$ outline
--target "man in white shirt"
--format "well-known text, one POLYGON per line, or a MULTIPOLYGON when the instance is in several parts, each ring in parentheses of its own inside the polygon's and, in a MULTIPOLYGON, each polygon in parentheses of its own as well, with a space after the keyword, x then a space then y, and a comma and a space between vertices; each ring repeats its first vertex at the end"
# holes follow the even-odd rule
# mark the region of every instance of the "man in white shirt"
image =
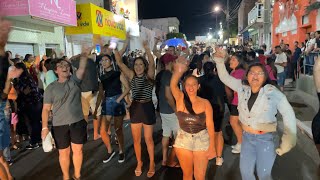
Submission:
POLYGON ((314 59, 314 54, 311 52, 314 50, 316 42, 315 34, 316 33, 312 32, 310 34, 310 39, 308 41, 307 40, 305 53, 306 57, 306 74, 312 75, 313 71, 314 59))
POLYGON ((282 92, 284 89, 284 87, 286 75, 284 70, 287 65, 287 57, 285 53, 282 50, 280 46, 276 46, 275 49, 276 56, 275 65, 277 69, 277 78, 278 84, 282 92))

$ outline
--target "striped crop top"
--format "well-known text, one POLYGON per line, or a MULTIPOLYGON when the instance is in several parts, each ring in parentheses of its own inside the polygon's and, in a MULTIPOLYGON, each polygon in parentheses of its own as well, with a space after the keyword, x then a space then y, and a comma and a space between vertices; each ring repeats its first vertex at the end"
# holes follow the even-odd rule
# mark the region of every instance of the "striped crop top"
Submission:
POLYGON ((146 75, 145 75, 141 77, 135 76, 134 76, 131 82, 131 84, 132 96, 133 100, 151 100, 152 98, 153 83, 152 83, 148 80, 146 75))

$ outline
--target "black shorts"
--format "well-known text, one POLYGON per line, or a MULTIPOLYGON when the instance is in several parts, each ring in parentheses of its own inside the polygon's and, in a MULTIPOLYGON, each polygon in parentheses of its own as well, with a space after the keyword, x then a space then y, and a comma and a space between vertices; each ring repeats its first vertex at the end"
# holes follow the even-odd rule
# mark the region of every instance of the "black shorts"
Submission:
POLYGON ((152 125, 156 123, 156 118, 155 109, 152 101, 142 103, 142 102, 137 101, 133 101, 130 107, 130 115, 131 123, 142 123, 148 125, 152 125))
POLYGON ((239 116, 239 111, 238 113, 237 105, 232 105, 231 103, 230 108, 230 115, 233 116, 239 116))
POLYGON ((76 144, 84 144, 87 140, 87 123, 85 120, 81 120, 81 121, 71 124, 72 125, 54 126, 52 128, 52 134, 55 141, 56 147, 58 149, 64 149, 70 146, 71 143, 76 144))
POLYGON ((224 117, 224 108, 221 108, 220 105, 214 104, 212 104, 213 114, 214 126, 215 132, 219 132, 222 131, 222 124, 224 117))

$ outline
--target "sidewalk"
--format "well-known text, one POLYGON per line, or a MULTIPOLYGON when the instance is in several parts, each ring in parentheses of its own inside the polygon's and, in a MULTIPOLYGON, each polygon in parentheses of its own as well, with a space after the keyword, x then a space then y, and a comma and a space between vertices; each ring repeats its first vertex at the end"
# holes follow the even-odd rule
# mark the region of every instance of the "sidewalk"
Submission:
POLYGON ((299 90, 295 90, 297 89, 292 85, 292 81, 291 79, 287 79, 285 84, 285 89, 284 93, 286 94, 288 100, 294 109, 297 120, 297 126, 301 131, 312 139, 312 132, 311 127, 312 121, 317 112, 315 112, 316 107, 312 107, 311 103, 308 103, 308 98, 306 98, 304 93, 299 90))

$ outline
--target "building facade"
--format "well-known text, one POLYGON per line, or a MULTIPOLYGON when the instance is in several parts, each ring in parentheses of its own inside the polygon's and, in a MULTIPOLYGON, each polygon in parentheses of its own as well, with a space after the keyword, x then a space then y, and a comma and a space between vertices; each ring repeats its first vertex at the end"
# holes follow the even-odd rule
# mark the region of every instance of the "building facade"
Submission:
POLYGON ((317 0, 290 0, 288 1, 284 0, 280 0, 275 2, 273 10, 274 11, 273 16, 273 30, 272 28, 273 36, 273 44, 278 45, 282 40, 285 44, 289 44, 291 49, 293 50, 294 41, 304 42, 306 38, 306 34, 315 31, 320 30, 320 10, 315 10, 306 15, 305 8, 317 0))
POLYGON ((156 29, 160 30, 166 34, 172 32, 179 33, 179 31, 180 21, 175 17, 170 17, 166 18, 162 18, 150 19, 145 19, 141 20, 141 25, 148 28, 152 30, 152 29, 156 28, 156 29))
POLYGON ((76 26, 76 8, 75 10, 76 3, 72 0, 49 1, 33 0, 26 1, 12 0, 2 0, 0 3, 0 13, 12 22, 12 29, 5 49, 12 51, 13 55, 25 56, 25 54, 41 55, 51 55, 53 49, 57 51, 61 51, 65 52, 64 33, 63 26, 76 26))

